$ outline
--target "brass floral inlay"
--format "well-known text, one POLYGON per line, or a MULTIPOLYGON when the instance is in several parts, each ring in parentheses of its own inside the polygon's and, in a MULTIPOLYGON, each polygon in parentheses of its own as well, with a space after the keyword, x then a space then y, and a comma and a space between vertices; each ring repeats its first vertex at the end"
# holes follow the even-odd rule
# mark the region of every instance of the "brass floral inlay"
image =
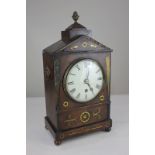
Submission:
MULTIPOLYGON (((99 48, 97 44, 95 43, 90 42, 88 41, 89 42, 85 41, 80 45, 85 48, 87 47, 96 48, 98 47, 99 48)), ((69 47, 71 48, 69 49, 73 50, 79 48, 79 46, 78 45, 74 45, 69 47)))
POLYGON ((83 42, 82 45, 85 49, 86 48, 88 44, 87 42, 83 42))
POLYGON ((97 119, 100 119, 101 117, 100 111, 101 112, 100 108, 97 108, 97 112, 93 112, 93 117, 97 117, 97 119))
POLYGON ((69 104, 68 101, 64 101, 63 105, 65 108, 68 107, 69 104))
POLYGON ((80 121, 84 123, 88 122, 90 118, 90 113, 88 112, 83 112, 80 116, 80 121))
POLYGON ((99 97, 100 101, 104 101, 104 95, 102 95, 99 97))

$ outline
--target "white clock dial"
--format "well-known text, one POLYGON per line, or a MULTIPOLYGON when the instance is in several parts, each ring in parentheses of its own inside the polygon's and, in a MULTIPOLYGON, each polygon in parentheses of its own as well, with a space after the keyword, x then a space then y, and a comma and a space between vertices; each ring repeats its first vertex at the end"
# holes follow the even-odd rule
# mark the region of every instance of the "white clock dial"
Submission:
POLYGON ((73 66, 69 68, 69 72, 68 70, 65 77, 65 88, 70 97, 74 100, 80 102, 87 102, 95 98, 101 90, 103 86, 104 80, 103 74, 102 70, 100 66, 96 61, 89 59, 83 59, 74 64, 73 66))

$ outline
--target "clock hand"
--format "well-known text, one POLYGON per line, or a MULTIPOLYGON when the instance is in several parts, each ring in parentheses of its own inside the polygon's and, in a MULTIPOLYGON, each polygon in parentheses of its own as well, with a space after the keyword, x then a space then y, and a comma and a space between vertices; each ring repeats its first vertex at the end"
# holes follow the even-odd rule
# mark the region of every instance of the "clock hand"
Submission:
POLYGON ((94 94, 93 89, 90 85, 88 79, 86 79, 85 78, 84 83, 87 84, 91 92, 94 94))
POLYGON ((86 76, 87 81, 88 79, 89 73, 89 69, 88 72, 86 76))
POLYGON ((94 94, 93 90, 94 89, 90 86, 88 76, 89 78, 89 68, 88 70, 88 74, 87 72, 86 79, 84 81, 85 84, 87 84, 91 92, 94 94))
POLYGON ((94 94, 93 89, 90 85, 91 84, 87 83, 89 87, 91 92, 94 94))

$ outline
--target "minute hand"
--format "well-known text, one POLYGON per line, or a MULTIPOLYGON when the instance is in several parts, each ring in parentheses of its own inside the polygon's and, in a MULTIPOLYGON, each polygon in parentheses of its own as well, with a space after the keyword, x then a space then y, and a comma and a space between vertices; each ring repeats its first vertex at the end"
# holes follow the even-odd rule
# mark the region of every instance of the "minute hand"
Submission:
POLYGON ((87 81, 88 80, 89 74, 89 69, 88 72, 86 76, 87 81))

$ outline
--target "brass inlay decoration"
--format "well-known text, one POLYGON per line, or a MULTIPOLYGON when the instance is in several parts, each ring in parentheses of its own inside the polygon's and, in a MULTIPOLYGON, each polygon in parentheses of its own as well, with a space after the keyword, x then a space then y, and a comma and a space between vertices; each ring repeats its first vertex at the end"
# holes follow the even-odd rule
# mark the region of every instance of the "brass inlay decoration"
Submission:
POLYGON ((110 55, 106 56, 106 63, 107 73, 107 77, 108 91, 108 95, 110 92, 110 56, 108 56, 110 55))
POLYGON ((63 121, 65 122, 63 123, 67 123, 68 126, 71 126, 74 122, 75 120, 76 122, 76 118, 74 118, 70 115, 68 115, 68 119, 63 121))
POLYGON ((104 101, 104 95, 102 95, 99 97, 100 101, 104 101))
POLYGON ((89 46, 96 48, 97 46, 98 45, 92 44, 89 46))
POLYGON ((101 125, 96 127, 95 127, 90 130, 93 130, 98 129, 104 127, 101 125))
POLYGON ((70 48, 71 50, 76 49, 79 47, 76 45, 70 48))
POLYGON ((102 129, 107 127, 111 127, 111 121, 109 120, 101 124, 96 125, 98 126, 86 127, 82 127, 79 129, 72 131, 68 131, 64 133, 66 137, 67 136, 73 136, 78 134, 85 133, 91 131, 97 130, 98 129, 102 129))
POLYGON ((93 117, 96 117, 97 119, 101 119, 101 117, 100 112, 101 112, 100 108, 97 108, 97 112, 93 112, 93 117))
POLYGON ((70 136, 78 134, 85 132, 91 131, 102 128, 103 126, 104 125, 100 125, 92 128, 84 128, 80 130, 79 130, 69 133, 70 136))
POLYGON ((76 119, 74 117, 73 119, 69 119, 64 121, 65 122, 69 122, 76 121, 76 119))
POLYGON ((65 108, 68 107, 69 104, 68 101, 64 101, 63 105, 65 108))
MULTIPOLYGON (((98 48, 96 47, 100 48, 99 47, 96 43, 88 42, 90 41, 86 42, 88 41, 84 41, 81 46, 85 48, 89 46, 89 47, 94 48, 98 48)), ((79 46, 78 45, 74 45, 69 48, 72 50, 79 48, 79 46)))
POLYGON ((81 113, 80 117, 80 121, 84 123, 88 122, 90 118, 90 113, 88 112, 84 112, 82 113, 81 113))
POLYGON ((87 42, 83 42, 82 45, 85 49, 86 48, 88 44, 87 42))

